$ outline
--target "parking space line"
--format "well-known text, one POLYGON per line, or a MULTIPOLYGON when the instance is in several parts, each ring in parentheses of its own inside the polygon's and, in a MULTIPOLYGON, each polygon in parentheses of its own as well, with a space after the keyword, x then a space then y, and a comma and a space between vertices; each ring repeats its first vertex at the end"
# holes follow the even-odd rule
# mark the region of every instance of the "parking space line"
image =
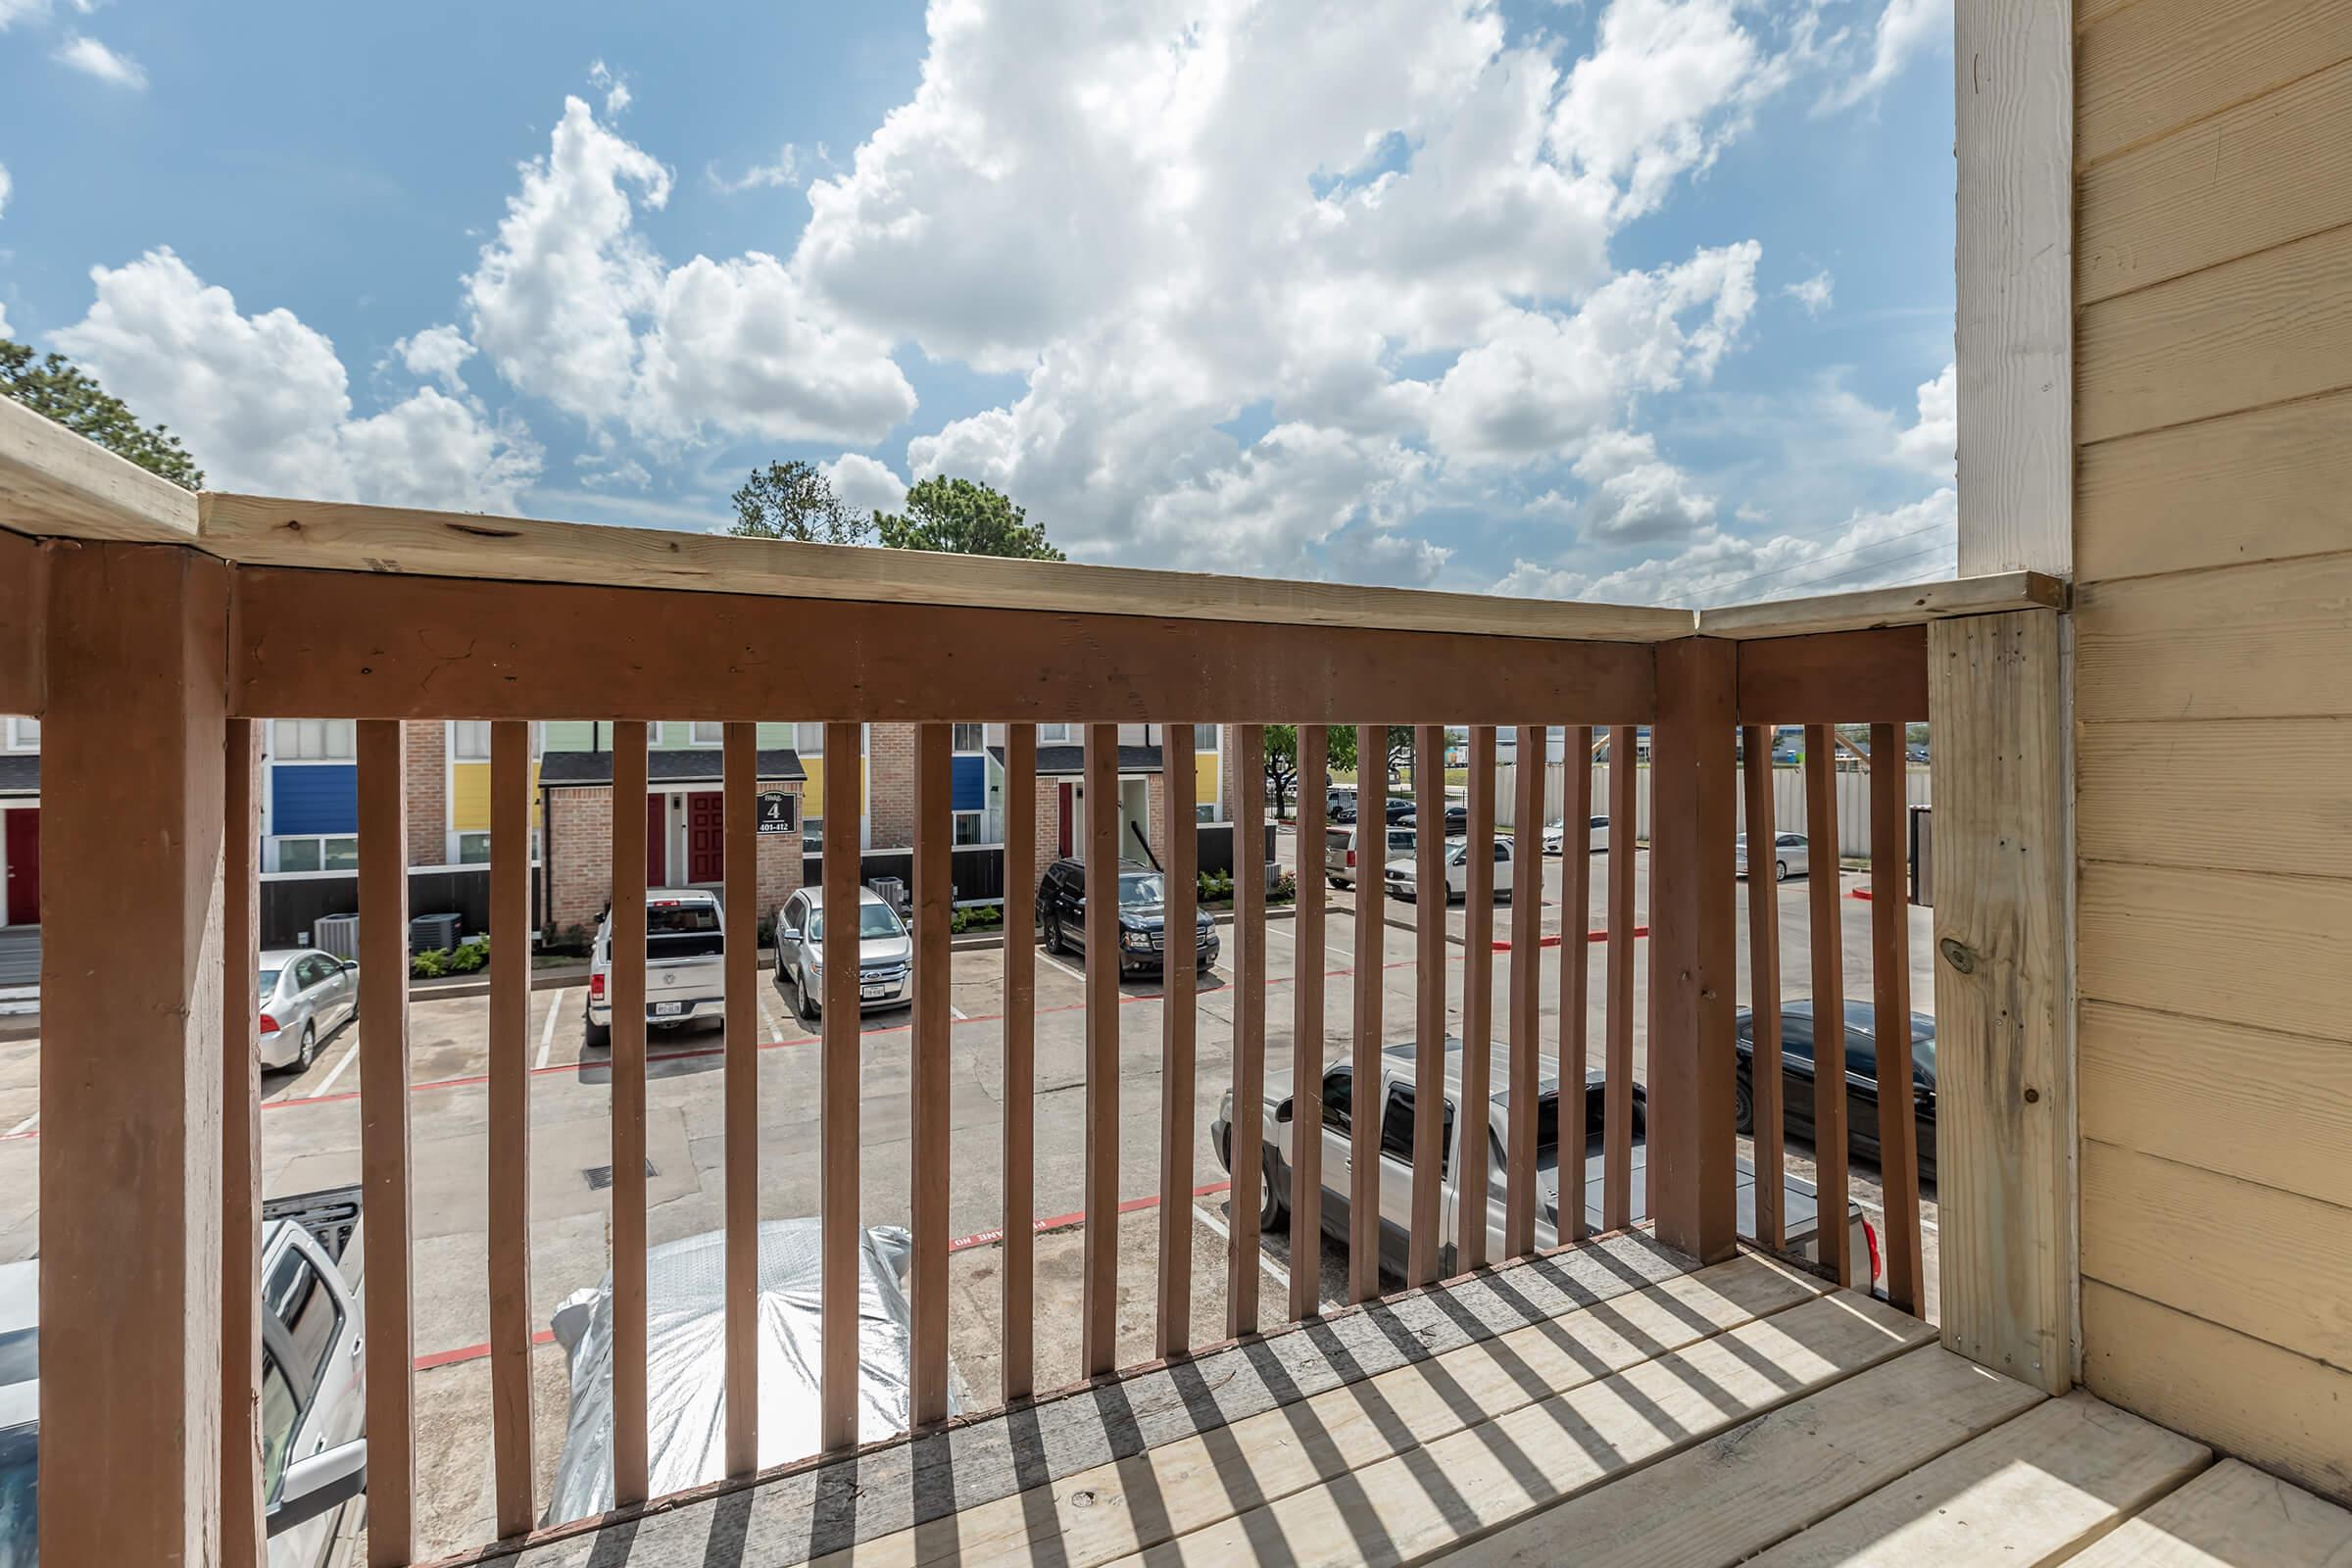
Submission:
MULTIPOLYGON (((1287 1271, 1268 1257, 1261 1243, 1256 1249, 1256 1255, 1264 1271, 1286 1298, 1289 1290, 1289 1278, 1287 1271)), ((1231 1234, 1225 1222, 1206 1205, 1197 1202, 1193 1205, 1196 1214, 1222 1240, 1230 1244, 1231 1234)))
POLYGON ((950 1011, 954 1020, 958 1021, 970 1021, 969 1015, 965 1013, 951 1003, 950 1011))
POLYGON ((12 1138, 22 1136, 29 1132, 37 1125, 40 1114, 36 1111, 9 1131, 5 1136, 12 1138))
POLYGON ((1083 984, 1086 979, 1083 971, 1067 963, 1042 948, 1038 950, 1037 956, 1043 961, 1060 970, 1083 984))
POLYGON ((359 1045, 355 1030, 355 1036, 346 1052, 329 1074, 313 1093, 314 1097, 324 1096, 355 1060, 358 1053, 359 1045))
POLYGON ((549 1007, 542 1033, 542 1038, 535 1061, 535 1068, 545 1068, 549 1063, 558 1016, 561 1012, 564 999, 567 993, 560 990, 555 992, 549 1007))

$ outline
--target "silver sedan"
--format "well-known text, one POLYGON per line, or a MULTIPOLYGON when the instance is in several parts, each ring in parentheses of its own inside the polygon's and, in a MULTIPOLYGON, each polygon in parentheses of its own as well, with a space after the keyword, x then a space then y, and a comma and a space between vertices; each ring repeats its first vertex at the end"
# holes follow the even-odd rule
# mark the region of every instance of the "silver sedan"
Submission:
POLYGON ((259 955, 257 994, 259 999, 258 1049, 264 1066, 306 1069, 314 1062, 321 1043, 356 1017, 358 995, 358 964, 315 949, 267 950, 259 955))
MULTIPOLYGON (((1775 835, 1772 856, 1775 881, 1784 881, 1793 874, 1804 874, 1809 872, 1808 841, 1804 835, 1788 832, 1781 832, 1775 835)), ((1749 873, 1749 846, 1747 836, 1741 833, 1736 842, 1736 873, 1743 877, 1749 873)))

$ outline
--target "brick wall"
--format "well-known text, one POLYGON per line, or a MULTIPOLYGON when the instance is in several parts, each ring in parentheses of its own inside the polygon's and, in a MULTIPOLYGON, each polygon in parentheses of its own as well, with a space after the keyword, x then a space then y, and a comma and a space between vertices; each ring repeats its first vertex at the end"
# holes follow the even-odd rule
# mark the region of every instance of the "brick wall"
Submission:
MULTIPOLYGON (((869 848, 876 850, 912 848, 915 822, 915 725, 901 723, 873 723, 867 730, 869 781, 867 809, 871 819, 869 848)), ((826 813, 828 835, 838 819, 829 801, 826 813)), ((835 775, 828 768, 828 790, 835 775)))
POLYGON ((411 866, 447 864, 449 811, 446 763, 447 725, 442 721, 414 720, 405 722, 408 839, 408 856, 411 866))
MULTIPOLYGON (((548 792, 549 916, 557 932, 575 924, 593 929, 610 897, 612 880, 612 791, 606 787, 555 787, 548 792)), ((759 917, 765 920, 802 883, 802 850, 799 835, 769 835, 757 840, 757 900, 759 917)), ((760 791, 783 791, 799 798, 800 782, 760 780, 760 791)))

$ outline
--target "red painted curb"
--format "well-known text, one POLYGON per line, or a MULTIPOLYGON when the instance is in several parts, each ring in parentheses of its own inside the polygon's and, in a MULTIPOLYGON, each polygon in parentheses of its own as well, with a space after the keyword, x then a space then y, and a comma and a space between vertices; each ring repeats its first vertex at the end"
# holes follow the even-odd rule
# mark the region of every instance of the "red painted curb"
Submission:
MULTIPOLYGON (((1565 938, 1561 934, 1542 938, 1538 947, 1544 949, 1558 948, 1565 938)), ((1586 933, 1587 942, 1596 944, 1605 943, 1608 938, 1607 930, 1591 930, 1586 933)), ((1636 940, 1646 938, 1650 933, 1647 925, 1636 925, 1632 934, 1636 940)), ((1493 951, 1499 953, 1512 951, 1512 943, 1497 940, 1493 943, 1493 951)))

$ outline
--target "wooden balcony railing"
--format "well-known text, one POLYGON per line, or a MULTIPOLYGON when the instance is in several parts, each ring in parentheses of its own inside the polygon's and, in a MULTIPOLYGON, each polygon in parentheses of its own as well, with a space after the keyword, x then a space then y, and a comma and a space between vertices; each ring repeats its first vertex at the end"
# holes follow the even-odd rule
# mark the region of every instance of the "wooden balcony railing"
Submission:
MULTIPOLYGON (((1927 717, 1928 615, 2047 601, 2049 588, 2025 577, 1768 608, 1709 621, 1690 612, 1240 582, 209 496, 191 518, 175 494, 46 440, 0 455, 0 708, 44 715, 51 799, 42 1054, 43 1547, 56 1561, 255 1560, 259 1155, 253 1004, 256 720, 282 716, 357 717, 362 969, 398 974, 407 964, 405 719, 488 719, 492 724, 493 951, 528 952, 528 720, 593 714, 612 719, 616 799, 646 790, 649 719, 723 722, 725 917, 734 932, 755 930, 755 722, 823 715, 832 756, 856 755, 858 724, 918 724, 913 898, 917 989, 911 1034, 911 1418, 919 1430, 948 1416, 950 724, 1005 724, 1009 800, 1032 800, 1038 722, 1084 724, 1085 779, 1095 801, 1115 796, 1116 725, 1166 723, 1168 747, 1189 752, 1191 720, 1234 724, 1241 845, 1262 838, 1263 726, 1301 724, 1300 776, 1322 777, 1326 726, 1358 725, 1357 754, 1384 756, 1387 726, 1413 724, 1423 821, 1445 811, 1442 727, 1469 725, 1469 834, 1474 852, 1495 834, 1497 734, 1511 725, 1523 760, 1566 724, 1569 757, 1610 736, 1607 934, 1603 957, 1603 1228, 1641 1220, 1630 1200, 1635 1081, 1646 1077, 1647 1217, 1659 1239, 1706 1263, 1735 1250, 1738 1143, 1733 1125, 1741 782, 1734 738, 1745 728, 1744 808, 1750 833, 1773 829, 1766 725, 1806 723, 1811 820, 1834 821, 1830 724, 1873 725, 1874 944, 1889 1294, 1905 1310, 1923 1310, 1908 1013, 1901 725, 1927 717), (1635 832, 1637 726, 1649 726, 1648 1017, 1636 1029, 1635 832)), ((1253 1225, 1257 1141, 1237 1138, 1225 1322, 1190 1322, 1196 919, 1189 835, 1170 833, 1154 1350, 1161 1358, 1317 1312, 1318 1140, 1295 1139, 1290 1298, 1262 1302, 1253 1225)), ((398 984, 364 989, 360 1030, 369 1561, 398 1566, 415 1555, 408 998, 398 984)), ((1381 1050, 1408 1038, 1418 1049, 1406 1285, 1437 1280, 1442 1083, 1447 1034, 1465 1040, 1462 1099, 1485 1103, 1492 1082, 1493 966, 1465 964, 1458 1025, 1447 998, 1446 902, 1416 904, 1411 1018, 1383 1017, 1382 970, 1355 964, 1348 1296, 1378 1294, 1381 1050)), ((1556 1232, 1539 1222, 1535 1084, 1544 1053, 1559 1074, 1563 1145, 1584 1124, 1590 950, 1571 923, 1559 947, 1559 1029, 1541 1038, 1545 864, 1538 854, 1512 860, 1503 1027, 1510 1134, 1494 1170, 1482 1140, 1464 1140, 1459 1213, 1500 1185, 1503 1254, 1575 1243, 1585 1231, 1584 1166, 1561 1158, 1556 1232)), ((624 1510, 650 1496, 646 1414, 645 815, 613 811, 612 1148, 617 1498, 624 1510)), ((490 1002, 488 1243, 497 1529, 535 1528, 528 1225, 527 968, 495 964, 490 1002)), ((1033 820, 1009 811, 1004 957, 1002 1386, 1015 1402, 1035 1395, 1033 820)), ((823 1265, 820 1428, 827 1452, 858 1443, 858 972, 837 962, 825 974, 818 1125, 823 1265)), ((758 955, 747 940, 727 945, 724 1098, 726 1446, 729 1475, 757 1470, 758 955)), ((1078 1331, 1089 1377, 1118 1372, 1116 1217, 1121 1141, 1150 1135, 1121 1114, 1115 906, 1090 899, 1086 915, 1083 1297, 1078 1331)), ((1747 883, 1756 1017, 1758 1242, 1784 1243, 1778 1062, 1778 889, 1768 874, 1747 883)), ((1267 1025, 1264 865, 1237 855, 1231 1083, 1238 1108, 1262 1103, 1267 1025)), ((1836 1073, 1817 1074, 1823 1264, 1843 1279, 1845 1094, 1836 1073)), ((1323 799, 1304 790, 1298 828, 1300 973, 1323 971, 1323 799)), ((822 905, 833 929, 856 929, 860 859, 855 833, 829 833, 822 856, 822 905)), ((1292 1069, 1302 1099, 1322 1079, 1324 990, 1299 984, 1292 994, 1292 1069)), ((1812 878, 1811 992, 1840 998, 1835 875, 1812 878)), ((1471 855, 1466 949, 1494 951, 1494 860, 1471 855)), ((1353 909, 1358 954, 1379 953, 1388 910, 1377 875, 1360 883, 1353 909)), ((1556 897, 1581 921, 1592 874, 1587 856, 1562 855, 1556 897)), ((1523 832, 1544 818, 1541 767, 1520 766, 1514 817, 1523 832)), ((1086 858, 1117 861, 1116 813, 1089 811, 1086 858)), ((1461 1272, 1496 1262, 1482 1224, 1453 1237, 1461 1272)), ((1441 835, 1420 840, 1419 887, 1443 887, 1441 835)), ((1589 812, 1590 773, 1567 767, 1566 821, 1589 812)), ((1192 774, 1171 769, 1167 812, 1190 821, 1192 774)))

